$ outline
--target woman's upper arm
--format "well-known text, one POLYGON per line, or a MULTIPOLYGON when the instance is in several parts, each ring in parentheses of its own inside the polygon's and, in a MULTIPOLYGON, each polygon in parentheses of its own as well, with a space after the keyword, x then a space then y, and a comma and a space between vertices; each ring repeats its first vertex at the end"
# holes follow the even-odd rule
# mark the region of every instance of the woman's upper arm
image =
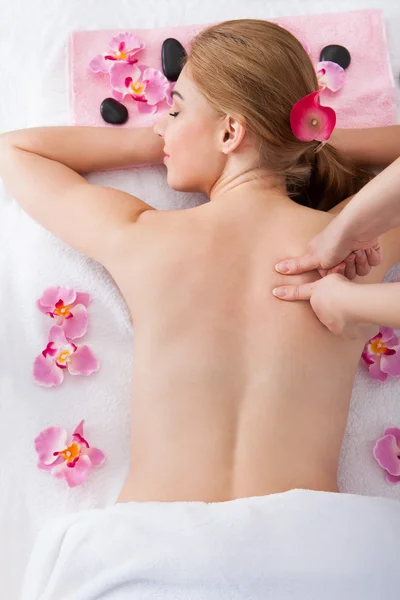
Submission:
POLYGON ((153 209, 143 201, 125 192, 112 188, 92 184, 76 172, 60 163, 9 145, 2 145, 0 159, 0 176, 12 196, 31 217, 59 238, 79 251, 90 256, 107 267, 114 255, 118 250, 119 242, 125 239, 124 232, 134 227, 141 213, 153 209))
POLYGON ((329 214, 338 215, 344 208, 352 199, 355 196, 353 195, 352 195, 336 205, 331 209, 328 211, 327 211, 329 214))
POLYGON ((400 155, 400 125, 365 128, 339 129, 334 130, 331 137, 330 142, 334 147, 357 164, 361 166, 366 166, 374 168, 384 168, 396 160, 400 155))

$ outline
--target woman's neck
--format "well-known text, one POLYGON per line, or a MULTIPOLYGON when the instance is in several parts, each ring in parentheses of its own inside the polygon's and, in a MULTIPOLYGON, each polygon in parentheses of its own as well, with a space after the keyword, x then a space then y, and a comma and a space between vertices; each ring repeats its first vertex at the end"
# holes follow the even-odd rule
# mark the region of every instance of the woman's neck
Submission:
POLYGON ((242 172, 233 174, 224 174, 213 186, 209 194, 210 202, 219 204, 243 202, 248 206, 249 201, 256 202, 258 198, 265 204, 267 194, 268 200, 268 205, 277 203, 281 208, 283 204, 292 205, 293 203, 288 196, 283 178, 278 177, 265 169, 258 169, 252 168, 242 172))

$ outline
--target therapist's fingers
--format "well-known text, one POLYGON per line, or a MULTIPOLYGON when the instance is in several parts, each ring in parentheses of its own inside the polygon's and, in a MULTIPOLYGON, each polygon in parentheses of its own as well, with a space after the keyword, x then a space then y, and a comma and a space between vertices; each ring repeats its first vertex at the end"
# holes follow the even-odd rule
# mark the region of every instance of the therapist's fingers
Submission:
POLYGON ((377 266, 381 264, 382 260, 382 251, 380 247, 379 246, 376 248, 372 247, 368 249, 365 251, 367 256, 368 261, 371 266, 377 266))
POLYGON ((356 269, 356 263, 355 265, 356 256, 353 252, 344 260, 346 267, 345 265, 344 276, 348 278, 347 279, 351 280, 355 278, 357 274, 356 269))
POLYGON ((272 293, 276 296, 281 299, 290 301, 303 300, 309 300, 315 287, 316 282, 312 283, 298 285, 292 285, 280 286, 272 290, 272 293))
POLYGON ((316 269, 320 266, 319 262, 312 254, 307 254, 302 256, 280 262, 275 265, 275 269, 280 273, 291 275, 299 274, 310 271, 316 269))
POLYGON ((344 275, 345 273, 346 267, 346 263, 347 262, 343 261, 340 263, 332 268, 327 270, 326 274, 328 275, 336 273, 339 274, 344 275))
POLYGON ((371 267, 369 262, 368 257, 365 251, 355 251, 355 268, 357 276, 364 276, 368 275, 371 270, 371 267))

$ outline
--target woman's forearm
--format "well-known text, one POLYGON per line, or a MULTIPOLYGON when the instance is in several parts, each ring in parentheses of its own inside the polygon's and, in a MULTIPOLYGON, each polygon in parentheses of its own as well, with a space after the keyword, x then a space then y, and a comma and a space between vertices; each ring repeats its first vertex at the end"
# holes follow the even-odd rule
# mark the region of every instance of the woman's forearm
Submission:
POLYGON ((362 284, 352 284, 349 288, 349 293, 347 299, 348 309, 351 315, 353 316, 360 322, 390 327, 396 329, 400 328, 400 283, 396 283, 362 284))
POLYGON ((385 168, 397 159, 400 155, 400 125, 394 125, 381 127, 353 129, 335 129, 329 141, 336 149, 359 165, 364 166, 380 168, 385 168))
POLYGON ((117 128, 78 126, 52 126, 30 128, 7 132, 0 135, 0 140, 7 141, 17 147, 55 161, 62 163, 80 174, 84 173, 145 164, 163 164, 163 141, 161 137, 154 133, 153 128, 117 128))
POLYGON ((379 174, 359 191, 336 218, 347 239, 373 239, 394 228, 400 226, 400 157, 397 160, 379 174))

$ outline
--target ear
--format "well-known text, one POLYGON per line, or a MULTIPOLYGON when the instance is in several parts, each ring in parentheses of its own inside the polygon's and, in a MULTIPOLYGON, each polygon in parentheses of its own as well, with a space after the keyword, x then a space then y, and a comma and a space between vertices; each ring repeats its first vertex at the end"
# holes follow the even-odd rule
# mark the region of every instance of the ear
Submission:
POLYGON ((227 154, 231 152, 237 148, 240 144, 244 136, 246 131, 244 123, 235 118, 231 116, 227 115, 223 122, 222 135, 222 139, 221 148, 223 153, 227 154))

